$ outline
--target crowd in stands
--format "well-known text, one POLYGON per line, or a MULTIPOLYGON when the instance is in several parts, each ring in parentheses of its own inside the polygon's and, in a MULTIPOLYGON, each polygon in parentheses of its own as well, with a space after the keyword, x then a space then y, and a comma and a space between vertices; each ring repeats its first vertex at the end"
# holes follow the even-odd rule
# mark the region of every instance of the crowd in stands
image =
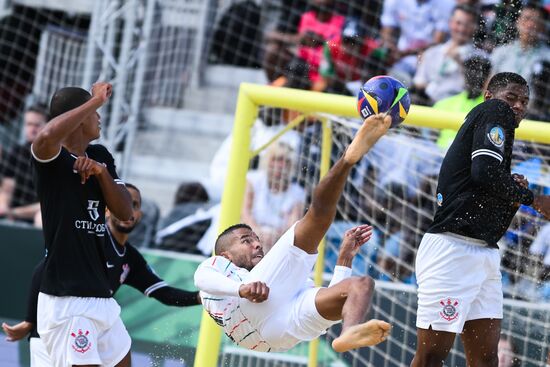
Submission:
MULTIPOLYGON (((231 60, 218 43, 212 42, 213 61, 263 69, 270 85, 355 96, 363 82, 375 75, 389 74, 404 82, 409 88, 414 103, 445 111, 466 113, 483 101, 483 88, 492 74, 504 71, 520 73, 531 85, 531 101, 527 118, 550 122, 550 48, 548 44, 548 8, 541 3, 515 0, 371 0, 367 8, 360 0, 279 0, 279 17, 270 21, 262 33, 232 41, 216 31, 213 40, 250 51, 247 57, 231 60)), ((358 167, 342 205, 355 204, 341 209, 339 216, 327 236, 329 244, 338 244, 345 230, 369 218, 373 225, 382 227, 384 231, 376 230, 357 266, 376 278, 415 284, 413 269, 415 251, 434 211, 435 184, 441 159, 457 132, 443 129, 438 136, 425 138, 426 132, 403 126, 407 133, 384 136, 358 167)), ((310 193, 305 190, 304 179, 315 181, 320 173, 309 166, 320 159, 319 123, 301 119, 297 112, 277 109, 263 109, 253 130, 253 151, 267 144, 289 124, 297 125, 260 155, 249 174, 241 218, 255 229, 269 247, 307 208, 310 193)), ((203 182, 183 183, 177 193, 172 211, 158 222, 158 209, 144 210, 149 229, 142 231, 142 242, 153 242, 152 228, 158 230, 154 239, 159 248, 208 255, 212 250, 219 213, 219 201, 225 177, 231 140, 230 136, 219 149, 212 163, 211 177, 203 182)), ((550 297, 550 226, 528 208, 522 208, 502 242, 504 285, 528 289, 527 278, 533 291, 524 298, 550 297)), ((3 153, 0 163, 0 217, 40 226, 39 206, 32 186, 29 145, 48 118, 42 107, 31 107, 24 115, 25 142, 3 153)), ((518 144, 516 164, 512 171, 524 174, 530 180, 532 189, 550 193, 549 180, 550 149, 540 144, 518 144)), ((256 25, 262 23, 258 9, 239 3, 238 14, 250 14, 249 21, 256 25)), ((222 16, 220 21, 226 29, 234 26, 230 18, 222 16)), ((252 33, 255 27, 239 30, 252 33)), ((332 155, 340 154, 337 146, 332 155)))

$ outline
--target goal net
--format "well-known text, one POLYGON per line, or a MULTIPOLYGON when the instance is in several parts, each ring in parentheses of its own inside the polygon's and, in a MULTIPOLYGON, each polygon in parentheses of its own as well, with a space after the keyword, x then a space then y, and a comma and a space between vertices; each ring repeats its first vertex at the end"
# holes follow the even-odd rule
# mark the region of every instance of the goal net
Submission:
MULTIPOLYGON (((339 247, 346 230, 360 224, 369 223, 375 228, 372 239, 361 248, 353 263, 353 274, 369 275, 378 281, 370 316, 390 321, 394 327, 388 342, 342 355, 331 353, 330 342, 340 331, 339 325, 334 327, 320 340, 318 366, 346 365, 351 366, 406 366, 413 359, 416 343, 416 283, 414 271, 414 259, 421 239, 432 219, 435 208, 437 176, 446 149, 438 144, 440 132, 437 121, 432 125, 421 107, 414 107, 406 124, 388 132, 352 171, 347 181, 333 224, 327 233, 322 268, 327 282, 335 265, 339 247)), ((325 165, 331 165, 340 157, 359 126, 359 119, 345 117, 354 115, 352 98, 334 96, 332 106, 344 101, 349 108, 337 115, 318 112, 300 113, 298 109, 326 111, 324 96, 320 97, 304 92, 246 85, 241 93, 260 105, 250 133, 250 150, 241 148, 247 141, 239 139, 238 130, 234 130, 233 143, 239 145, 237 155, 231 155, 230 172, 234 172, 233 159, 241 157, 241 178, 246 184, 241 212, 234 214, 250 223, 268 247, 285 230, 307 210, 313 190, 326 170, 325 165)), ((502 332, 503 338, 510 339, 523 366, 537 366, 544 362, 548 353, 550 308, 544 304, 548 297, 547 269, 541 256, 546 247, 545 221, 526 207, 521 207, 507 233, 499 243, 502 256, 502 274, 506 300, 502 332)), ((528 176, 532 190, 545 193, 547 183, 541 163, 547 156, 547 144, 522 139, 526 132, 520 128, 511 170, 528 176)), ((286 355, 257 355, 234 347, 228 341, 221 351, 221 362, 231 365, 307 366, 313 350, 300 346, 286 355)), ((458 339, 446 362, 447 367, 465 365, 463 349, 458 339)), ((242 206, 233 199, 228 205, 222 200, 222 213, 242 206)), ((245 120, 238 107, 236 124, 245 120)), ((240 179, 230 173, 228 177, 234 183, 240 179)), ((234 186, 226 189, 236 195, 234 186)))

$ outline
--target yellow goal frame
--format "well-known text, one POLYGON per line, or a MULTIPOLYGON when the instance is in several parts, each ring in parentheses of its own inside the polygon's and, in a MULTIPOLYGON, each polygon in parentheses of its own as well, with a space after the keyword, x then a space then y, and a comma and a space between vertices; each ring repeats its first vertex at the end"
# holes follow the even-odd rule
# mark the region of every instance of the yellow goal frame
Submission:
MULTIPOLYGON (((259 106, 268 106, 295 110, 305 113, 323 113, 346 117, 358 118, 356 99, 352 97, 261 85, 242 83, 239 90, 234 122, 228 170, 222 197, 220 219, 218 233, 230 226, 239 222, 246 184, 246 177, 250 158, 255 153, 250 151, 251 130, 257 116, 259 106)), ((196 367, 216 367, 220 350, 222 331, 207 314, 203 311, 194 365, 196 367)), ((458 130, 466 114, 445 112, 426 107, 412 105, 405 123, 410 125, 442 129, 448 128, 458 130)), ((542 122, 524 121, 516 132, 516 138, 550 144, 550 124, 542 122)), ((321 165, 321 177, 328 171, 330 164, 331 134, 330 122, 324 119, 323 126, 321 165)), ((319 256, 315 271, 315 284, 321 285, 324 245, 320 244, 319 256)), ((309 367, 317 366, 317 340, 310 343, 309 367)))

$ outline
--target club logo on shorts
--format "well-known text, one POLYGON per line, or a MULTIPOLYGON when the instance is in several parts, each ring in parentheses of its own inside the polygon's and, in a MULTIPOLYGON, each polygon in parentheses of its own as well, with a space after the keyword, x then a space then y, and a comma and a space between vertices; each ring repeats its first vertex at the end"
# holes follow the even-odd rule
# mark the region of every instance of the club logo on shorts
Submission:
POLYGON ((492 144, 499 148, 503 146, 505 139, 505 137, 503 129, 499 126, 494 126, 489 132, 487 136, 492 144))
POLYGON ((444 319, 450 322, 458 318, 459 314, 457 308, 459 304, 458 300, 453 300, 450 298, 445 299, 447 300, 441 300, 440 303, 442 307, 442 311, 439 312, 440 316, 444 319))
POLYGON ((87 352, 91 347, 92 345, 87 336, 89 333, 89 331, 82 332, 80 328, 77 333, 72 332, 70 335, 74 338, 74 342, 72 346, 72 347, 76 352, 83 353, 87 352))
POLYGON ((443 200, 443 195, 440 193, 438 193, 437 196, 437 204, 438 206, 442 206, 443 200))

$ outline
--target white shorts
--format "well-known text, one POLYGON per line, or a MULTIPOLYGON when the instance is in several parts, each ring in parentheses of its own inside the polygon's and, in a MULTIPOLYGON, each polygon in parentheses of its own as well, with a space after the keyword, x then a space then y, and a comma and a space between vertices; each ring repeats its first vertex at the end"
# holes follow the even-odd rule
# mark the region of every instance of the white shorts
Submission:
POLYGON ((51 367, 52 363, 46 348, 44 344, 40 338, 32 337, 30 340, 30 357, 31 367, 51 367))
POLYGON ((416 259, 416 274, 418 286, 418 306, 416 327, 427 330, 431 326, 433 330, 461 333, 466 321, 480 319, 503 319, 503 297, 500 267, 500 255, 498 249, 486 247, 480 244, 478 240, 472 239, 468 242, 467 237, 446 233, 439 234, 426 233, 421 242, 416 259))
POLYGON ((49 366, 62 367, 74 365, 99 365, 108 367, 114 366, 122 360, 130 349, 131 343, 130 337, 120 318, 120 307, 113 298, 58 297, 39 293, 37 315, 37 330, 45 346, 52 362, 49 366))
POLYGON ((338 321, 327 320, 320 315, 315 305, 315 297, 320 288, 313 288, 309 279, 310 275, 317 258, 317 254, 309 254, 294 245, 294 227, 291 227, 277 242, 261 261, 251 271, 244 282, 263 281, 269 286, 270 292, 267 300, 258 304, 250 302, 245 299, 240 299, 240 307, 243 313, 258 329, 261 335, 272 347, 272 351, 281 351, 289 349, 301 341, 312 340, 323 334, 327 329, 338 321))

